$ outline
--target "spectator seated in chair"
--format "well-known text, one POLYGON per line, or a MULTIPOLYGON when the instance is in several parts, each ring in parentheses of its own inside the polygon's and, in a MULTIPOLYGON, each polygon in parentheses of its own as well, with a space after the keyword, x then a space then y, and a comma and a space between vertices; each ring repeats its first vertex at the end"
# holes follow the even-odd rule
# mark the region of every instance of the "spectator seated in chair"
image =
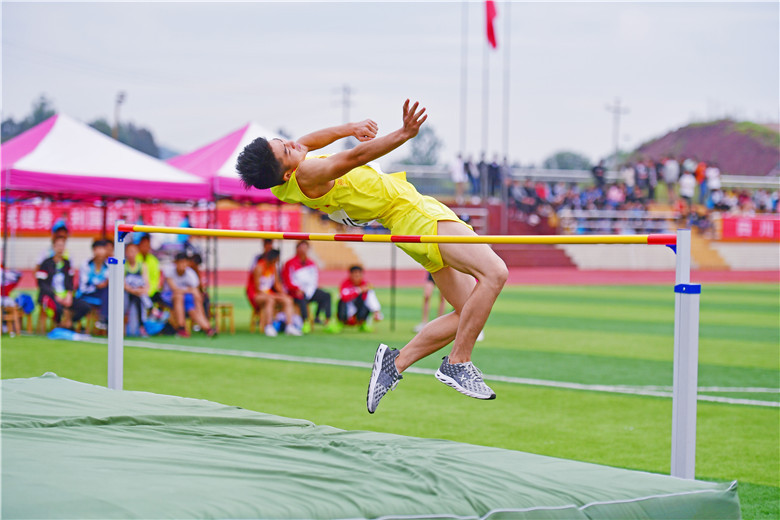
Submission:
POLYGON ((15 270, 8 270, 4 265, 0 265, 0 280, 1 284, 0 297, 0 305, 2 305, 3 323, 3 333, 7 330, 12 336, 21 332, 21 316, 22 310, 20 305, 11 297, 11 293, 21 280, 22 272, 15 270))
POLYGON ((144 232, 138 239, 138 250, 137 261, 145 265, 149 281, 149 297, 156 303, 162 303, 160 299, 161 279, 161 273, 159 261, 152 251, 151 244, 150 235, 144 232))
POLYGON ((361 331, 372 331, 370 323, 372 316, 375 321, 382 320, 381 306, 370 284, 364 280, 364 272, 362 267, 356 265, 349 268, 349 277, 341 284, 340 293, 340 299, 338 303, 338 319, 346 325, 358 325, 361 331))
POLYGON ((92 243, 93 257, 85 262, 79 270, 79 285, 75 296, 78 300, 98 309, 98 319, 95 327, 103 330, 107 329, 108 311, 108 240, 98 239, 92 243))
POLYGON ((55 237, 52 241, 53 256, 43 260, 36 273, 36 277, 39 290, 38 302, 41 306, 41 312, 53 317, 55 324, 62 327, 72 329, 74 323, 78 323, 90 310, 89 303, 73 298, 74 274, 69 260, 63 257, 66 241, 65 237, 55 237))
POLYGON ((212 328, 204 313, 202 296, 199 288, 200 281, 196 273, 189 266, 189 259, 186 253, 181 252, 176 255, 174 264, 169 266, 164 272, 165 279, 161 298, 165 305, 172 309, 172 315, 178 335, 186 338, 190 335, 185 328, 186 316, 190 317, 194 323, 200 326, 207 336, 211 337, 216 334, 216 330, 212 328))
MULTIPOLYGON (((60 218, 52 225, 51 236, 52 240, 57 237, 64 237, 66 241, 69 235, 69 231, 64 219, 60 218)), ((54 253, 53 249, 50 245, 44 252, 42 252, 35 267, 36 272, 45 259, 53 257, 54 253)), ((66 246, 64 251, 61 256, 66 259, 71 259, 66 246)))
POLYGON ((133 336, 140 335, 146 337, 147 333, 144 326, 144 322, 147 318, 148 311, 152 308, 153 304, 149 296, 149 284, 148 275, 145 264, 138 261, 138 245, 131 242, 126 247, 125 280, 124 278, 125 294, 126 329, 128 335, 133 336))
POLYGON ((316 301, 317 309, 314 316, 319 319, 320 314, 324 313, 325 319, 325 331, 337 333, 340 329, 338 320, 330 321, 332 309, 330 293, 318 288, 318 269, 316 264, 308 257, 309 245, 308 241, 299 241, 296 246, 296 256, 286 262, 282 271, 282 279, 286 290, 293 298, 300 311, 303 324, 303 332, 309 332, 311 325, 309 321, 308 304, 316 301))
POLYGON ((273 323, 277 306, 281 308, 284 316, 285 334, 298 336, 302 335, 302 330, 293 323, 294 313, 294 307, 293 298, 284 292, 277 268, 279 260, 279 250, 273 249, 261 256, 249 274, 247 285, 247 297, 250 303, 256 311, 261 312, 261 326, 266 336, 273 337, 279 333, 273 323))
POLYGON ((188 257, 189 261, 189 267, 195 272, 198 277, 199 283, 198 289, 202 297, 204 313, 208 320, 211 318, 211 312, 210 299, 204 279, 203 273, 201 271, 201 266, 203 262, 201 255, 197 253, 194 253, 188 257))
POLYGON ((22 272, 17 270, 12 270, 6 269, 5 265, 0 265, 0 280, 1 284, 0 289, 0 295, 2 299, 2 307, 15 307, 16 303, 11 296, 11 293, 21 281, 22 276, 22 272))

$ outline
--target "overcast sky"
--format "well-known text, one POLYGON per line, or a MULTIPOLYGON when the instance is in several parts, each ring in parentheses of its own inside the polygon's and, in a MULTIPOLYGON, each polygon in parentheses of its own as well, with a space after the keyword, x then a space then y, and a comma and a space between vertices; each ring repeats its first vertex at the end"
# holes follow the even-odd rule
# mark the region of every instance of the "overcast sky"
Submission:
MULTIPOLYGON (((726 116, 762 122, 777 122, 780 109, 780 11, 777 3, 554 3, 497 2, 498 49, 488 53, 489 98, 487 139, 483 123, 483 69, 486 44, 484 2, 461 2, 243 3, 4 3, 2 7, 2 117, 24 118, 35 98, 45 93, 60 111, 87 122, 102 116, 112 120, 117 91, 127 92, 120 118, 153 129, 158 143, 186 153, 253 121, 273 130, 282 127, 295 136, 343 121, 340 89, 346 84, 352 89, 350 119, 374 118, 383 134, 399 127, 402 101, 409 96, 428 106, 430 125, 445 144, 442 160, 457 152, 460 145, 463 14, 467 12, 467 75, 466 152, 477 154, 486 140, 488 154, 504 153, 504 79, 507 48, 509 52, 509 156, 514 161, 538 163, 558 149, 570 149, 596 160, 613 150, 613 117, 605 108, 618 96, 630 112, 621 118, 620 145, 626 149, 692 121, 726 116)), ((394 157, 401 158, 409 152, 402 149, 394 157)))

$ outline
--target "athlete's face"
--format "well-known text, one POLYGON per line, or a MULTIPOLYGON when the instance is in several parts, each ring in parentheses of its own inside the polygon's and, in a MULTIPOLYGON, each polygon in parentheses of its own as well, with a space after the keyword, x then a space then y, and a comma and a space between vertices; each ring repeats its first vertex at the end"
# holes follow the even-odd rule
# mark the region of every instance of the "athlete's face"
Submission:
POLYGON ((269 144, 274 155, 281 165, 284 172, 295 170, 304 159, 306 154, 306 149, 301 145, 294 141, 277 138, 270 141, 269 144))

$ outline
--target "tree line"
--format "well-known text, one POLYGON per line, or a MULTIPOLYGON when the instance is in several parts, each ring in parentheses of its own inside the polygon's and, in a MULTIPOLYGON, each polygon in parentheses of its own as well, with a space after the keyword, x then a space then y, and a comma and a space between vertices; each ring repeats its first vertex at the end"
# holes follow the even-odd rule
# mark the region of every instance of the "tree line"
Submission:
MULTIPOLYGON (((57 113, 52 101, 42 94, 32 105, 31 112, 22 119, 16 120, 10 117, 3 120, 0 126, 0 141, 4 142, 36 126, 57 113)), ((155 140, 153 133, 149 129, 137 126, 132 123, 120 123, 118 130, 118 141, 155 158, 161 158, 161 151, 155 140)), ((87 124, 93 128, 108 136, 112 136, 112 127, 105 118, 98 118, 87 124)))

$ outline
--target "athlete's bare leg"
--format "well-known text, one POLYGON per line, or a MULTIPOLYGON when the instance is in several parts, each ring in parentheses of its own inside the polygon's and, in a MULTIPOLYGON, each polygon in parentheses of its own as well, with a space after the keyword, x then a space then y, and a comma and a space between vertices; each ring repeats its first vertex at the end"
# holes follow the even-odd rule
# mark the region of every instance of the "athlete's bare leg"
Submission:
MULTIPOLYGON (((402 349, 395 362, 400 373, 418 360, 435 352, 454 340, 449 363, 460 363, 469 361, 479 332, 483 329, 496 298, 505 284, 508 273, 504 263, 487 244, 440 244, 439 248, 446 267, 432 275, 441 292, 455 310, 430 322, 402 349)), ((438 226, 438 235, 477 235, 461 223, 452 221, 439 221, 438 226)))
MULTIPOLYGON (((508 270, 502 259, 486 244, 439 244, 444 263, 459 271, 473 276, 478 282, 463 306, 457 332, 450 357, 450 363, 463 363, 471 360, 471 353, 479 333, 483 330, 494 303, 504 286, 508 277, 508 270)), ((438 235, 477 235, 472 230, 460 223, 451 221, 441 221, 438 226, 438 235)))
POLYGON ((476 284, 475 279, 448 266, 433 274, 437 285, 455 310, 439 317, 426 324, 420 332, 402 349, 395 361, 397 369, 401 372, 417 361, 437 351, 453 341, 456 335, 460 318, 460 313, 468 298, 473 291, 476 284))

